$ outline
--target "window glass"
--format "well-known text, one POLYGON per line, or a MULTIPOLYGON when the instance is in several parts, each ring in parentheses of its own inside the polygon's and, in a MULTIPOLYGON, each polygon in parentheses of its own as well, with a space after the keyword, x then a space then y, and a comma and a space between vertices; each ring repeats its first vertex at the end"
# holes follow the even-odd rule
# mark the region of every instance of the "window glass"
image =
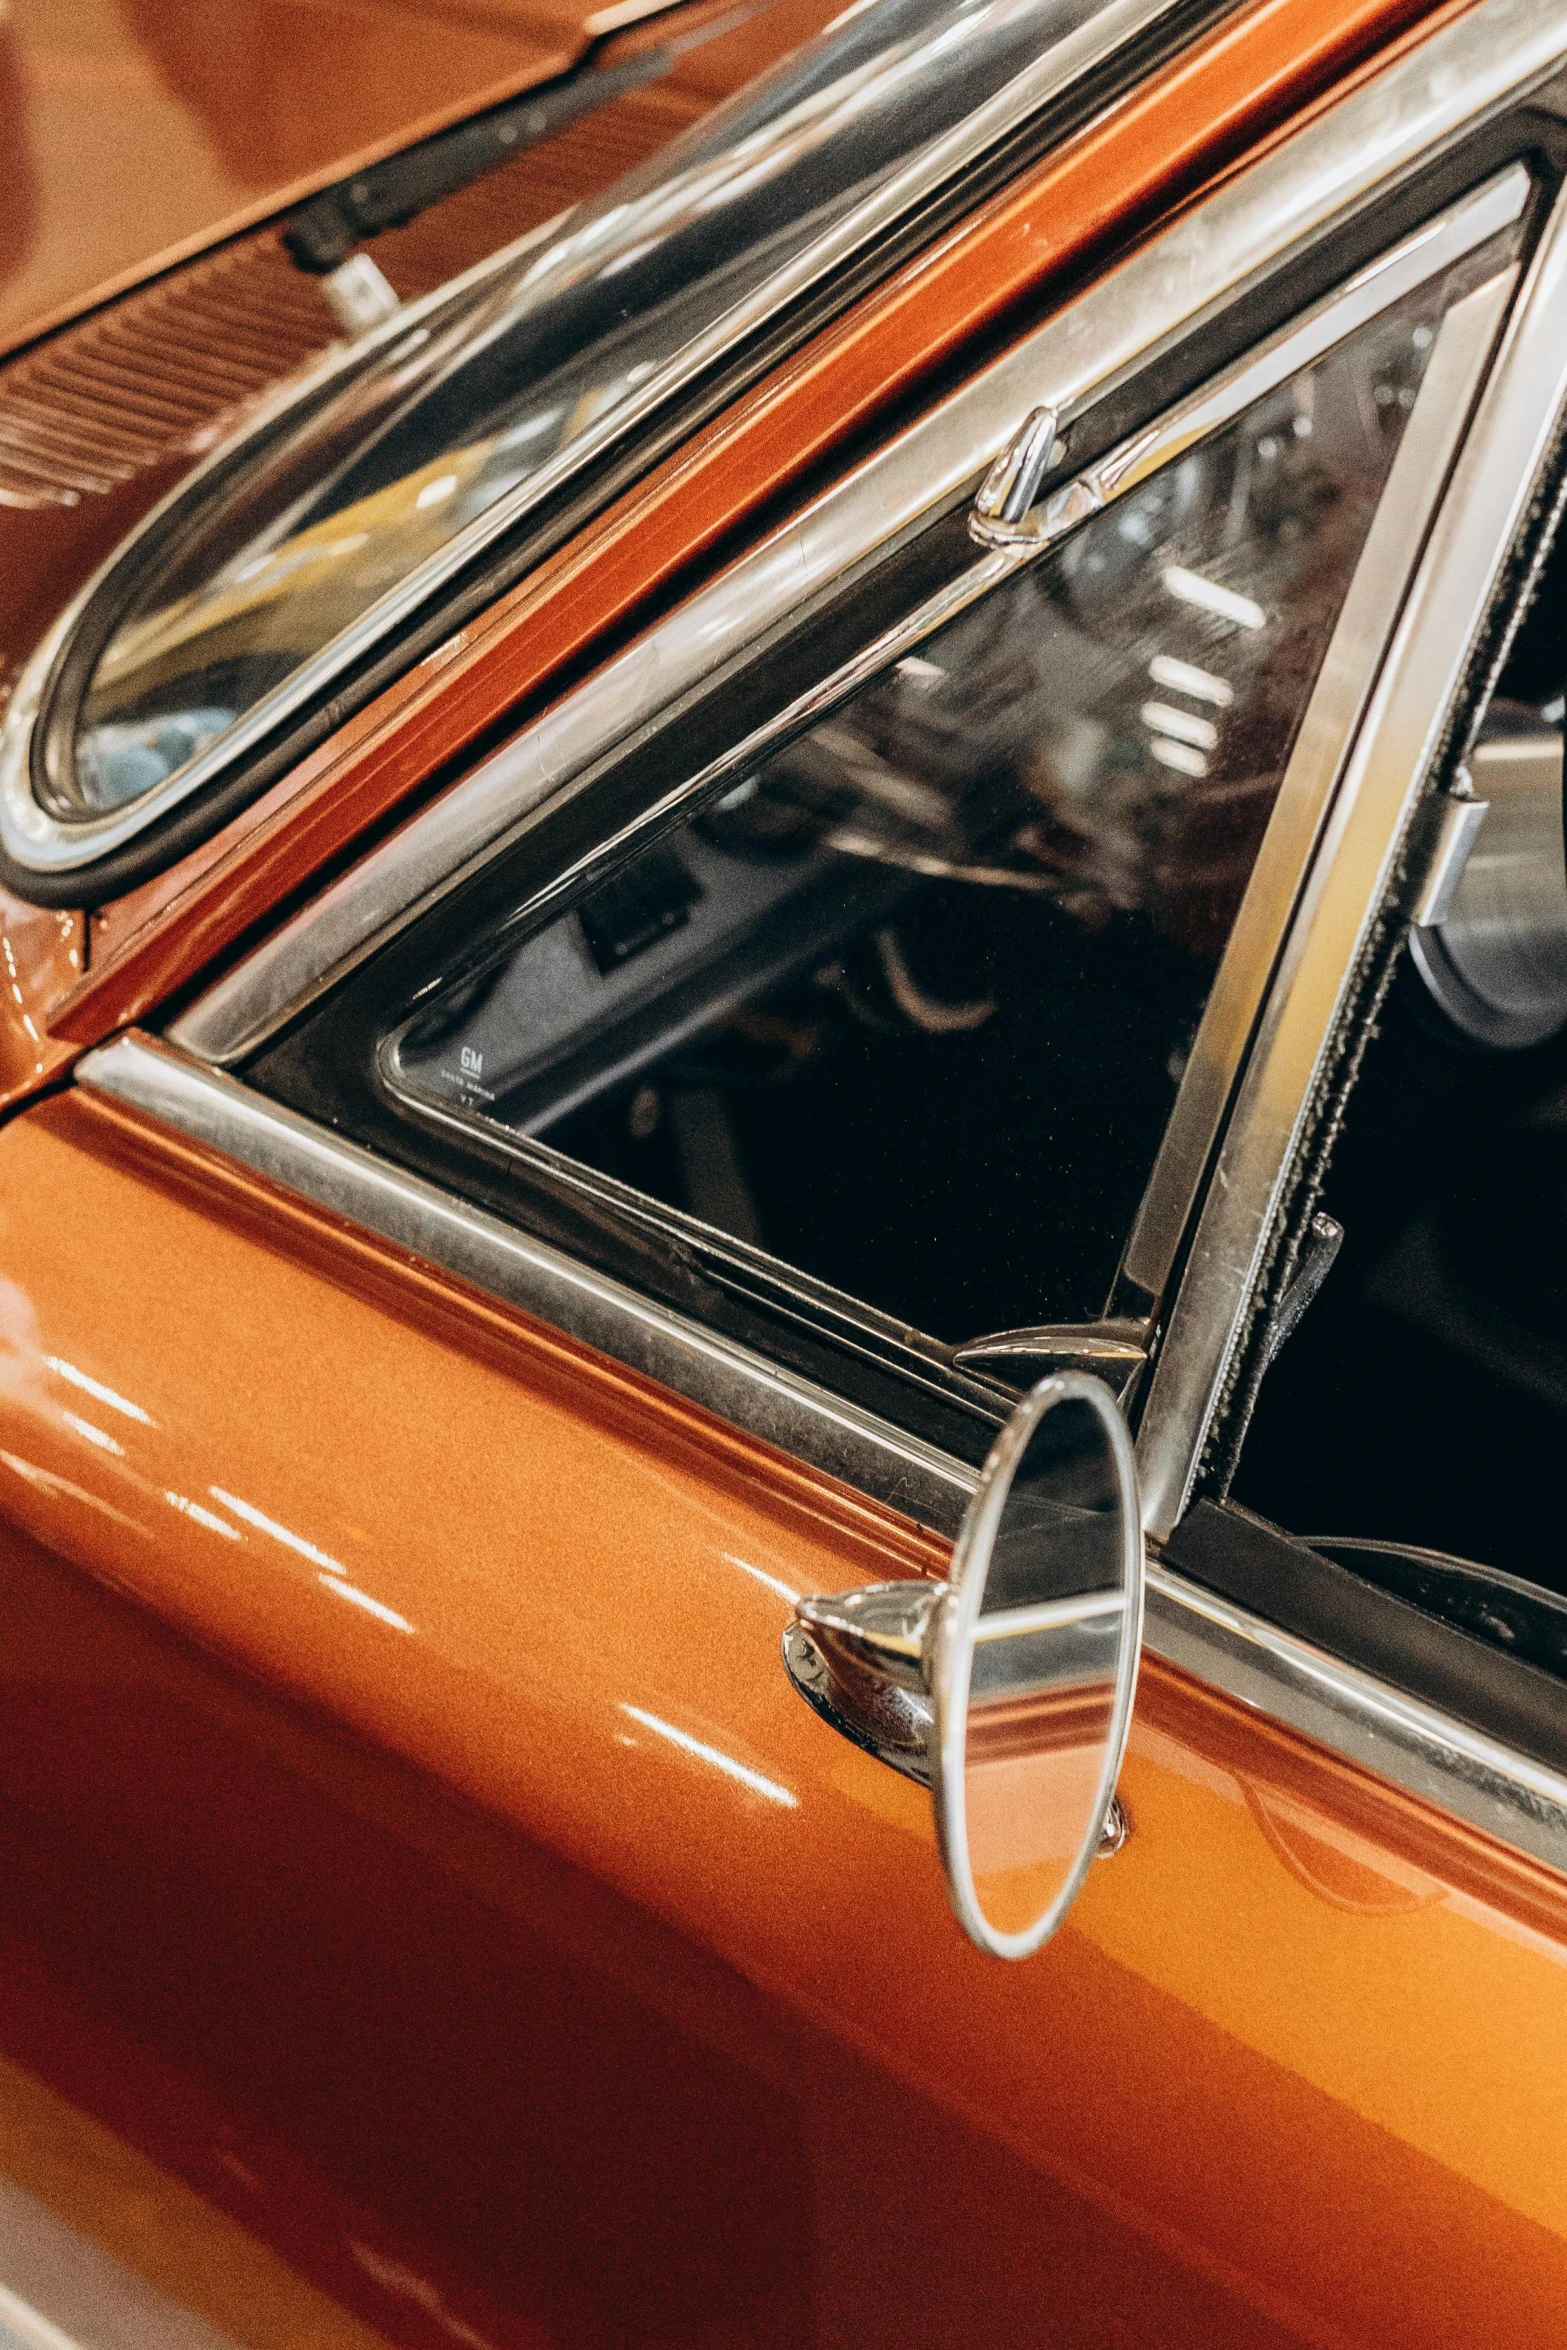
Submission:
POLYGON ((357 652, 371 612, 592 428, 599 426, 923 149, 958 125, 1098 13, 1098 0, 881 0, 858 9, 590 204, 450 312, 390 343, 342 391, 221 492, 179 518, 144 562, 86 683, 69 747, 50 743, 48 788, 62 816, 113 813, 222 747, 242 719, 281 703, 313 662, 329 670, 357 652))
POLYGON ((658 837, 587 896, 391 1034, 382 1071, 407 1105, 441 1104, 544 1150, 790 1264, 941 1340, 1101 1311, 1300 721, 1428 356, 1445 297, 1440 281, 1380 317, 945 627, 801 738, 658 837))

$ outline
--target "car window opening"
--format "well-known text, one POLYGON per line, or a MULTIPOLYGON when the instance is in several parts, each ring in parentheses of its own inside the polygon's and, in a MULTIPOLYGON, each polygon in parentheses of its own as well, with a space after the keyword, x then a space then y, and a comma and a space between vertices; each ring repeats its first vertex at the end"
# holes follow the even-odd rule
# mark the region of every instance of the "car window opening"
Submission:
POLYGON ((932 637, 553 921, 400 1030, 384 1065, 408 1106, 441 1105, 604 1177, 940 1340, 1102 1311, 1306 703, 1450 295, 1440 279, 1383 314, 932 637))

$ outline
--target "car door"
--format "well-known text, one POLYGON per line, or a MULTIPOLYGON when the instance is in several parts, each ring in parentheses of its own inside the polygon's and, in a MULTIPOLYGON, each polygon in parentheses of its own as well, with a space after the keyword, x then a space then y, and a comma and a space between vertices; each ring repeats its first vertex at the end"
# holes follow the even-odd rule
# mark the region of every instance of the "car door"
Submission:
POLYGON ((1564 36, 1490 0, 1281 144, 925 412, 453 787, 155 1033, 109 1043, 4 1136, 11 2061, 115 2126, 386 2339, 511 2342, 1043 2341, 1548 2341, 1561 2326, 1561 1785, 1548 1763, 1226 1596, 1179 1539, 1229 1380, 1264 1358, 1302 1234, 1293 1153, 1341 1044, 1412 811, 1532 495, 1561 400, 1552 116, 1530 101, 1564 36), (1128 1826, 1042 1955, 1009 1967, 966 1943, 947 1907, 926 1795, 801 1702, 778 1651, 799 1598, 943 1574, 980 1459, 1031 1377, 1063 1362, 1112 1371, 1135 1415, 1154 1566, 1148 1648, 1121 1796, 1128 1826))

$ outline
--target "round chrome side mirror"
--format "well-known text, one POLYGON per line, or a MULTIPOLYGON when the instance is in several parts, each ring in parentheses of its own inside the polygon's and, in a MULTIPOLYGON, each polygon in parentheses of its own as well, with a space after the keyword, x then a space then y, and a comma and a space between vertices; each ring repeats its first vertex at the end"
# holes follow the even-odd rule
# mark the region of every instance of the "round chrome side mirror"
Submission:
POLYGON ((998 1957, 1020 1958, 1039 1948, 1060 1924, 1104 1839, 1130 1723, 1142 1634, 1144 1556, 1132 1444, 1112 1393, 1099 1379, 1069 1371, 1042 1380, 1018 1407, 993 1446, 959 1534, 948 1585, 896 1583, 801 1602, 784 1643, 785 1664, 802 1695, 837 1730, 932 1790, 937 1836, 954 1913, 975 1944, 998 1957))

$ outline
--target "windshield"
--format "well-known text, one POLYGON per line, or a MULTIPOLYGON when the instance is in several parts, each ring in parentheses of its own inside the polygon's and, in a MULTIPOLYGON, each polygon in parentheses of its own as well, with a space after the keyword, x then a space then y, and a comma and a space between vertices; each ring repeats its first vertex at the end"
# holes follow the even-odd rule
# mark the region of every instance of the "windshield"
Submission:
POLYGON ((86 680, 69 739, 49 747, 47 793, 65 820, 103 819, 181 774, 192 787, 264 736, 415 608, 557 480, 646 407, 649 396, 802 282, 788 267, 837 230, 834 255, 854 250, 854 209, 1099 14, 1146 22, 1170 0, 1128 0, 1106 13, 1098 0, 866 0, 816 40, 457 302, 383 341, 344 387, 285 436, 260 443, 252 464, 164 515, 164 546, 140 549, 134 595, 121 609, 86 680))

